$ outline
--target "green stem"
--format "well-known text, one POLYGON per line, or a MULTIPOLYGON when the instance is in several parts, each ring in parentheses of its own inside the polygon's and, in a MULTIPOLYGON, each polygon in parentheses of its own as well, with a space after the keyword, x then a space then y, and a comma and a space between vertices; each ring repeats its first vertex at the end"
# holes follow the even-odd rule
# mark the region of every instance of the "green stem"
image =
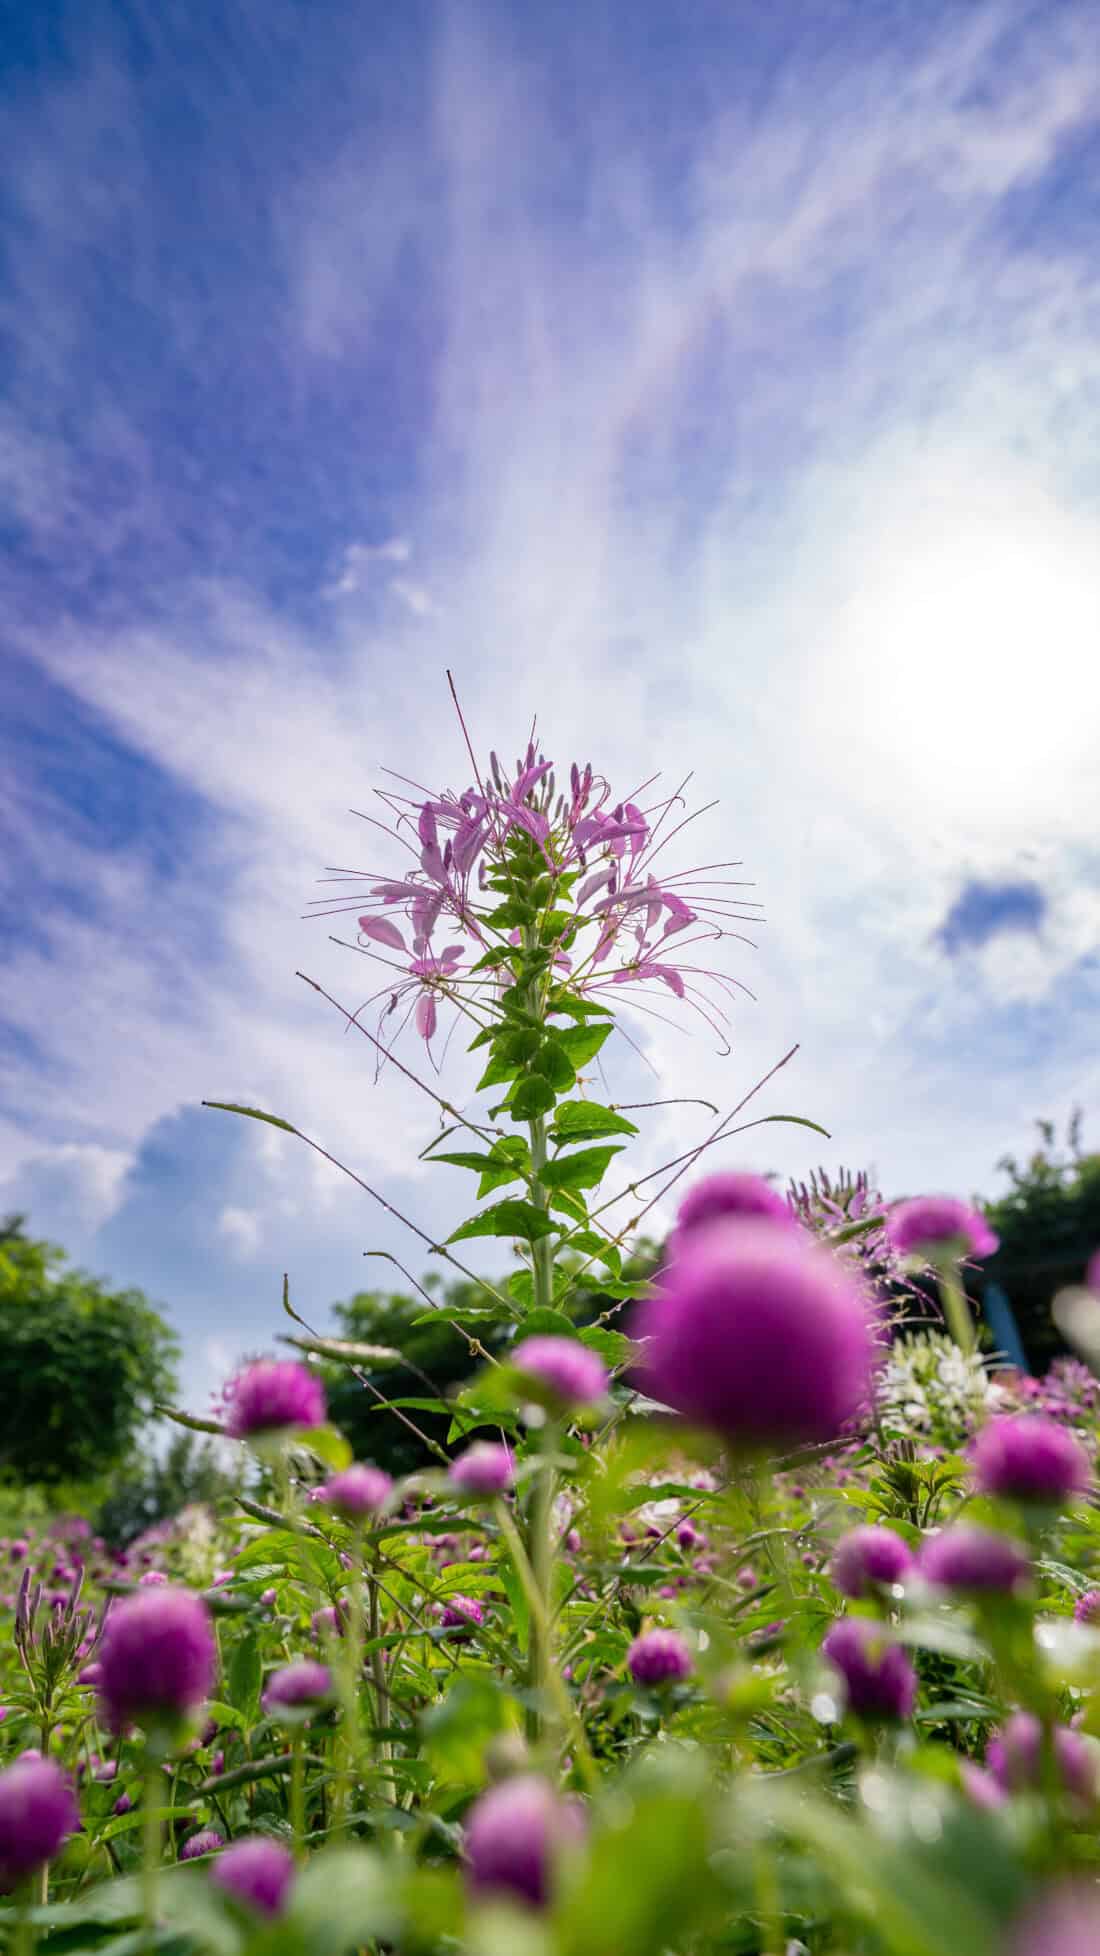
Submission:
POLYGON ((295 1855, 301 1862, 305 1857, 305 1842, 306 1824, 305 1813, 304 1732, 298 1728, 293 1736, 290 1796, 290 1815, 295 1855))
POLYGON ((157 1889, 162 1848, 160 1809, 163 1787, 160 1758, 151 1754, 147 1757, 144 1786, 144 1807, 142 1885, 143 1921, 146 1947, 151 1951, 155 1945, 157 1889))
MULTIPOLYGON (((545 1650, 551 1650, 551 1626, 546 1598, 538 1583, 521 1536, 506 1505, 498 1500, 496 1510, 498 1522, 529 1604, 533 1637, 537 1626, 545 1633, 545 1650)), ((582 1721, 569 1694, 557 1665, 551 1660, 545 1682, 556 1703, 562 1724, 570 1730, 576 1761, 591 1789, 596 1785, 597 1775, 582 1721)))
POLYGON ((975 1350, 976 1340, 975 1330, 969 1304, 964 1291, 959 1281, 956 1267, 943 1265, 938 1272, 940 1291, 945 1317, 952 1335, 962 1351, 968 1354, 975 1350))
MULTIPOLYGON (((377 1558, 368 1577, 369 1621, 369 1634, 374 1647, 371 1653, 371 1671, 374 1690, 376 1724, 381 1728, 388 1727, 390 1719, 389 1697, 386 1673, 385 1654, 377 1643, 381 1633, 380 1596, 376 1574, 377 1558)), ((387 1765, 392 1755, 389 1740, 379 1740, 378 1745, 378 1760, 387 1765)), ((396 1791, 391 1778, 385 1781, 387 1797, 396 1803, 396 1791)))
POLYGON ((25 1881, 20 1884, 17 1895, 16 1916, 11 1946, 12 1956, 33 1956, 34 1944, 34 1930, 30 1918, 30 1881, 25 1881))

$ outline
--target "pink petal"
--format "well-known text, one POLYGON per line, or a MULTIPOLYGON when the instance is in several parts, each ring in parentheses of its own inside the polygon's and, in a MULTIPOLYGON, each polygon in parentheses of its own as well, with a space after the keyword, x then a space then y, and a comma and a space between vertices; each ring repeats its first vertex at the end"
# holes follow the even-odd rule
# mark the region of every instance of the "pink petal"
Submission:
POLYGON ((403 939, 395 925, 384 919, 375 919, 364 916, 358 919, 360 931, 376 941, 403 952, 407 949, 403 939))
POLYGON ((437 1016, 434 996, 429 992, 424 992, 419 997, 415 1011, 415 1020, 416 1030, 426 1042, 430 1041, 436 1030, 437 1016))

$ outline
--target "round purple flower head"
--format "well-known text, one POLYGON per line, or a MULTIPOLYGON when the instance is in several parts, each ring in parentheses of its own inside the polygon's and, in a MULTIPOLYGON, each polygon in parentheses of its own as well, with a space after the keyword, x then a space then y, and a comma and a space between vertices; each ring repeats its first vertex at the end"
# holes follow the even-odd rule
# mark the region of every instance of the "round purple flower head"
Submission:
MULTIPOLYGON (((1042 1783, 1042 1750, 1040 1721, 1031 1714, 1017 1711, 1008 1719, 999 1734, 990 1741, 986 1751, 986 1767, 1006 1793, 1039 1788, 1042 1783)), ((1090 1805, 1096 1801, 1098 1792, 1097 1759, 1088 1740, 1067 1726, 1055 1725, 1052 1734, 1054 1760, 1058 1777, 1065 1791, 1079 1804, 1090 1805)))
POLYGON ((692 1653, 683 1638, 672 1630, 656 1628, 642 1633, 634 1640, 628 1652, 628 1665, 635 1682, 644 1686, 656 1686, 684 1680, 693 1670, 692 1653))
POLYGON ((449 1471, 449 1481, 461 1492, 484 1497, 500 1495, 514 1484, 515 1468, 511 1451, 504 1443, 480 1442, 474 1444, 462 1455, 452 1462, 449 1471))
POLYGON ((36 1755, 19 1760, 0 1773, 0 1884, 8 1888, 51 1861, 79 1825, 79 1812, 69 1781, 55 1762, 36 1755))
POLYGON ((566 1407, 578 1407, 594 1403, 603 1397, 607 1389, 608 1377, 604 1366, 596 1354, 577 1340, 566 1336, 536 1335, 522 1341, 512 1353, 512 1362, 527 1378, 543 1387, 566 1407))
POLYGON ((769 1219, 791 1228, 797 1221, 787 1201, 762 1178, 749 1173, 719 1172, 702 1179, 691 1188, 680 1204, 670 1245, 671 1250, 679 1250, 687 1236, 701 1226, 717 1220, 750 1217, 769 1219))
POLYGON ((866 1720, 902 1720, 910 1716, 916 1699, 917 1678, 906 1651, 886 1637, 880 1626, 866 1619, 843 1618, 834 1623, 822 1642, 823 1653, 843 1677, 848 1710, 866 1720))
POLYGON ((329 1696, 332 1688, 331 1674, 326 1666, 311 1659, 301 1659, 275 1671, 269 1679, 262 1699, 263 1707, 267 1712, 313 1706, 329 1696))
POLYGON ((518 1775, 493 1786, 476 1801, 465 1824, 468 1883, 475 1893, 505 1892, 538 1909, 551 1900, 557 1859, 563 1850, 579 1843, 584 1831, 583 1817, 576 1803, 560 1800, 545 1781, 533 1775, 518 1775))
POLYGON ((842 1594, 851 1599, 862 1599, 881 1585, 888 1586, 899 1583, 913 1566, 914 1559, 907 1545, 895 1531, 885 1526, 867 1525, 854 1528, 840 1540, 833 1555, 831 1570, 833 1581, 842 1594))
POLYGON ((959 1523, 925 1541, 919 1560, 920 1572, 928 1582, 945 1589, 968 1593, 1009 1593, 1021 1589, 1030 1580, 1031 1566, 1027 1553, 1020 1544, 1001 1534, 974 1525, 959 1523))
POLYGON ((167 1587, 143 1591, 116 1605, 110 1612, 100 1652, 99 1703, 105 1722, 117 1733, 129 1726, 173 1723, 195 1711, 210 1692, 215 1669, 216 1647, 209 1610, 200 1598, 182 1589, 167 1587))
POLYGON ((885 1227, 889 1243, 899 1255, 923 1254, 932 1262, 945 1254, 959 1258, 970 1256, 982 1257, 992 1254, 998 1247, 999 1239, 981 1214, 958 1198, 945 1195, 930 1195, 910 1199, 896 1205, 888 1214, 885 1227))
POLYGON ((190 1860, 219 1850, 225 1847, 224 1837, 215 1829, 207 1828, 194 1833, 181 1847, 179 1853, 180 1861, 190 1860))
POLYGON ((751 1219, 715 1223, 691 1236, 661 1277, 656 1296, 641 1308, 634 1334, 648 1340, 641 1368, 645 1390, 684 1417, 742 1447, 786 1447, 833 1438, 871 1395, 874 1348, 867 1310, 854 1281, 829 1253, 794 1231, 778 1230, 773 1222, 751 1219))
POLYGON ((320 1380, 303 1365, 295 1361, 274 1361, 260 1360, 246 1367, 230 1383, 225 1393, 227 1431, 235 1438, 245 1439, 293 1428, 312 1428, 324 1423, 326 1416, 325 1396, 320 1380))
POLYGON ((337 1513, 350 1520, 359 1520, 368 1515, 379 1513, 386 1506, 393 1488, 392 1478, 383 1470, 370 1464, 354 1464, 332 1476, 324 1488, 324 1498, 337 1513))
POLYGON ((1012 1938, 1007 1956, 1093 1956, 1100 1947, 1100 1899, 1094 1886, 1067 1884, 1052 1891, 1027 1911, 1012 1938))
POLYGON ((442 1610, 441 1622, 444 1628, 469 1630, 481 1626, 484 1620, 484 1612, 482 1606, 475 1599, 456 1593, 447 1601, 442 1610))
POLYGON ((1075 1604, 1073 1615, 1076 1623, 1100 1626, 1100 1589, 1093 1589, 1083 1594, 1075 1604))
POLYGON ((1042 1414, 1024 1414, 991 1420, 978 1435, 971 1449, 974 1482, 981 1493, 1017 1501, 1061 1505, 1088 1487, 1089 1461, 1077 1439, 1054 1419, 1042 1414))
POLYGON ((234 1900, 263 1915, 274 1917, 282 1912, 295 1872, 294 1857, 288 1848, 273 1839, 264 1837, 248 1837, 235 1842, 221 1853, 210 1869, 210 1880, 234 1900))

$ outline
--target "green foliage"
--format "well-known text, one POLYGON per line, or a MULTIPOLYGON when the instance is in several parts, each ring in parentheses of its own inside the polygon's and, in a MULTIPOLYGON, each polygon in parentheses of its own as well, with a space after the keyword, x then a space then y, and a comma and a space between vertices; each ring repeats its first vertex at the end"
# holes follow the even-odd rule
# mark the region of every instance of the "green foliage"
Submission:
POLYGON ((1051 1300, 1060 1288, 1081 1282, 1089 1256, 1100 1244, 1100 1153, 1083 1153, 1080 1146, 1082 1115, 1078 1108, 1068 1121, 1064 1146, 1059 1149, 1053 1122, 1037 1121, 1041 1145, 1022 1165, 1013 1155, 1003 1156, 996 1166, 1010 1180, 1007 1192, 982 1206, 1001 1242, 998 1251, 983 1264, 983 1278, 1000 1283, 1009 1296, 1033 1370, 1042 1372, 1054 1356, 1066 1349, 1050 1317, 1051 1300))
POLYGON ((236 1459, 230 1472, 212 1441, 199 1442, 191 1432, 175 1434, 161 1457, 150 1455, 114 1474, 96 1515, 96 1529, 110 1545, 123 1547, 149 1527, 176 1516, 184 1507, 197 1503, 223 1508, 240 1488, 240 1463, 236 1459))
POLYGON ((32 1240, 24 1233, 22 1217, 11 1217, 0 1231, 0 1391, 5 1415, 0 1431, 0 1468, 26 1482, 46 1485, 97 1478, 124 1461, 155 1402, 173 1391, 177 1344, 167 1325, 137 1289, 110 1292, 100 1280, 65 1267, 64 1252, 49 1243, 32 1240))

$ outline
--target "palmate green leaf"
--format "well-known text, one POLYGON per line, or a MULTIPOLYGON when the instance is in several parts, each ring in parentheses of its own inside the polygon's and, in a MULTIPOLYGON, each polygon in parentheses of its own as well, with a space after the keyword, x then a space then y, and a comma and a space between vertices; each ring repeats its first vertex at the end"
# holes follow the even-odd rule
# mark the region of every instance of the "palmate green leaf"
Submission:
POLYGON ((573 1142, 586 1141, 615 1133, 634 1135, 639 1132, 637 1126, 613 1109, 585 1100, 570 1100, 558 1105, 551 1131, 552 1139, 559 1145, 563 1146, 573 1142))
POLYGON ((603 1147, 591 1147, 556 1159, 547 1163, 541 1172, 540 1178, 545 1187, 566 1190, 597 1188, 613 1157, 623 1150, 620 1144, 603 1147))
POLYGON ((519 1238, 529 1241, 535 1241, 554 1233, 555 1225, 545 1211, 530 1203, 517 1199, 506 1199, 460 1225, 446 1241, 452 1243, 479 1237, 494 1237, 519 1238))

